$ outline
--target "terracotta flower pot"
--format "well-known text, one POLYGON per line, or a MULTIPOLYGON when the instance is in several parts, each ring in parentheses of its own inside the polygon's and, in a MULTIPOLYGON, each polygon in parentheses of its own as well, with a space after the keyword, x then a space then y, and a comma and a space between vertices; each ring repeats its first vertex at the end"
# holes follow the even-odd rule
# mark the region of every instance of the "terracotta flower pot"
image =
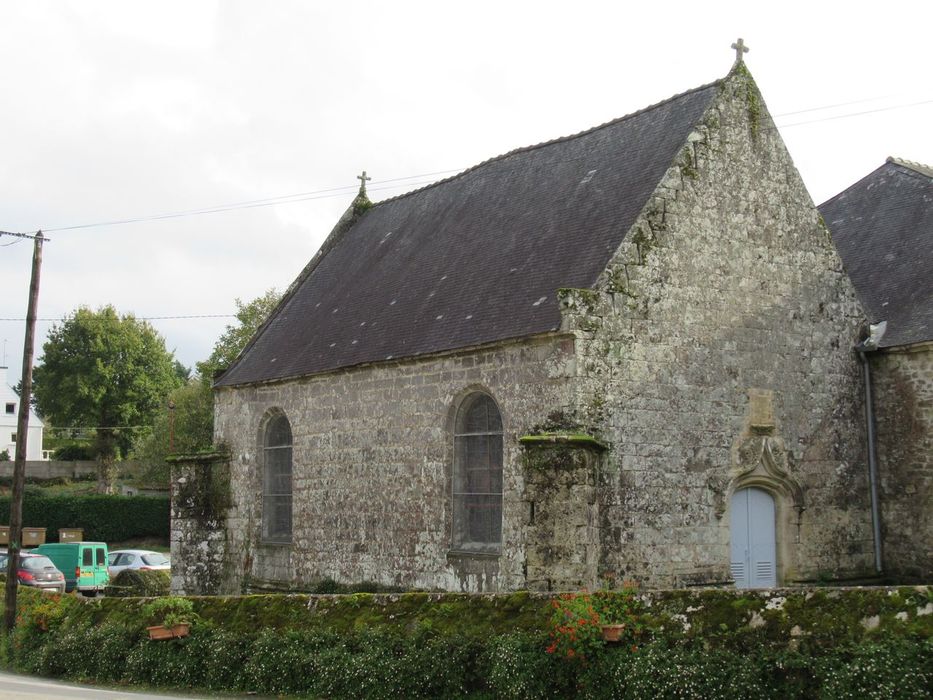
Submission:
POLYGON ((187 636, 190 630, 190 623, 180 623, 170 627, 160 625, 147 627, 150 640, 160 640, 177 638, 187 636))
POLYGON ((605 642, 611 643, 615 643, 619 642, 622 634, 626 626, 625 624, 605 624, 601 626, 602 637, 605 642))

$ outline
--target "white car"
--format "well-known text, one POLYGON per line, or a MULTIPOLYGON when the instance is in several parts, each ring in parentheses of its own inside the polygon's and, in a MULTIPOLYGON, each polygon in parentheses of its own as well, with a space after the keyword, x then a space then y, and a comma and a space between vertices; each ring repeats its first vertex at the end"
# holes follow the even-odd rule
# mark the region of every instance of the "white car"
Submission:
POLYGON ((170 559, 163 553, 149 550, 127 549, 125 550, 114 550, 109 553, 108 564, 108 569, 111 579, 125 569, 152 570, 170 570, 170 559))

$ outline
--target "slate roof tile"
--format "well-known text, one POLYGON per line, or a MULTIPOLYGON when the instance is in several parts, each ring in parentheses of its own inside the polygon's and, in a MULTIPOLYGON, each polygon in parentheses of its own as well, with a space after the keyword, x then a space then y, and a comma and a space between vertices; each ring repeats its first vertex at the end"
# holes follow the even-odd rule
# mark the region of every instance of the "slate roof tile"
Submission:
POLYGON ((933 176, 930 167, 889 157, 886 163, 819 207, 848 273, 872 322, 887 321, 887 330, 880 343, 880 347, 895 347, 933 340, 933 176))
POLYGON ((591 287, 608 262, 715 95, 719 83, 711 83, 622 118, 578 134, 506 153, 432 185, 375 204, 326 248, 317 263, 300 278, 260 332, 216 385, 227 386, 297 377, 393 358, 411 357, 554 331, 561 324, 556 293, 562 287, 591 287))

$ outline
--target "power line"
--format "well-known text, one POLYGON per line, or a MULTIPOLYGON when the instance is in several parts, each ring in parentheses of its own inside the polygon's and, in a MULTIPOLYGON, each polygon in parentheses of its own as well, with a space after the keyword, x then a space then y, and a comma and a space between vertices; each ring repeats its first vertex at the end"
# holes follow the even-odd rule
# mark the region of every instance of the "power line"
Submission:
POLYGON ((844 102, 828 105, 798 110, 772 115, 774 118, 778 118, 812 112, 819 111, 858 104, 863 104, 869 102, 874 102, 883 99, 888 99, 885 97, 875 97, 844 102))
MULTIPOLYGON (((137 217, 46 229, 52 232, 118 225, 225 212, 235 210, 253 208, 343 196, 356 189, 355 185, 346 186, 238 202, 210 207, 137 217)), ((458 172, 462 169, 440 171, 377 181, 372 185, 386 184, 458 172)), ((370 191, 390 189, 399 185, 387 187, 369 186, 370 191)), ((420 186, 429 182, 407 183, 413 186, 420 186)))
POLYGON ((140 425, 134 426, 129 425, 125 426, 44 426, 44 430, 50 432, 73 432, 99 430, 111 430, 148 429, 154 427, 151 425, 140 425))
MULTIPOLYGON (((194 319, 217 318, 236 318, 236 314, 201 314, 197 315, 176 315, 154 316, 132 316, 134 320, 144 321, 161 320, 183 320, 194 319)), ((63 316, 56 318, 37 318, 36 320, 40 322, 57 322, 67 320, 63 316)), ((27 319, 22 318, 0 318, 0 322, 22 322, 27 319)), ((97 322, 102 322, 106 320, 121 321, 125 319, 119 318, 107 319, 96 317, 93 320, 97 322)))
MULTIPOLYGON (((0 235, 5 235, 15 237, 22 239, 35 239, 39 238, 38 232, 34 234, 21 233, 17 232, 0 231, 0 235)), ((51 239, 43 238, 43 242, 47 242, 51 239)))
POLYGON ((788 128, 802 125, 835 120, 894 110, 907 108, 929 104, 933 104, 933 99, 916 102, 880 108, 845 114, 829 116, 816 119, 796 122, 790 124, 776 125, 780 128, 788 128))
MULTIPOLYGON (((202 215, 336 197, 346 195, 356 189, 356 185, 343 186, 257 199, 248 200, 200 208, 149 215, 44 229, 50 232, 68 231, 154 221, 202 215)), ((788 128, 827 121, 842 119, 919 106, 933 103, 933 99, 911 103, 824 117, 781 125, 776 125, 780 128, 788 128)), ((397 187, 397 183, 423 178, 462 172, 464 168, 458 168, 375 181, 370 187, 370 191, 380 191, 397 187)), ((799 110, 772 116, 778 118, 863 103, 872 101, 880 98, 870 98, 799 110)), ((23 239, 36 237, 30 234, 0 231, 0 235, 9 235, 23 239)), ((407 186, 418 187, 434 182, 429 180, 420 182, 407 182, 407 186)), ((13 245, 20 241, 14 241, 0 247, 13 245)))

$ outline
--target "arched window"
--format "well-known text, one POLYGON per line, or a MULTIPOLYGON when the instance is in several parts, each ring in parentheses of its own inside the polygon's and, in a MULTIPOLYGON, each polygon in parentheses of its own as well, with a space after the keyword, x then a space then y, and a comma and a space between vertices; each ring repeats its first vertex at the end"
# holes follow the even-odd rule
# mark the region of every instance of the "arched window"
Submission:
POLYGON ((502 516, 502 489, 503 433, 501 416, 493 399, 486 394, 477 392, 470 395, 461 403, 456 417, 454 438, 452 546, 455 550, 489 552, 498 552, 501 544, 502 516))
POLYGON ((273 417, 266 426, 263 442, 262 541, 277 543, 290 543, 292 538, 292 434, 289 422, 285 415, 280 414, 273 417))

